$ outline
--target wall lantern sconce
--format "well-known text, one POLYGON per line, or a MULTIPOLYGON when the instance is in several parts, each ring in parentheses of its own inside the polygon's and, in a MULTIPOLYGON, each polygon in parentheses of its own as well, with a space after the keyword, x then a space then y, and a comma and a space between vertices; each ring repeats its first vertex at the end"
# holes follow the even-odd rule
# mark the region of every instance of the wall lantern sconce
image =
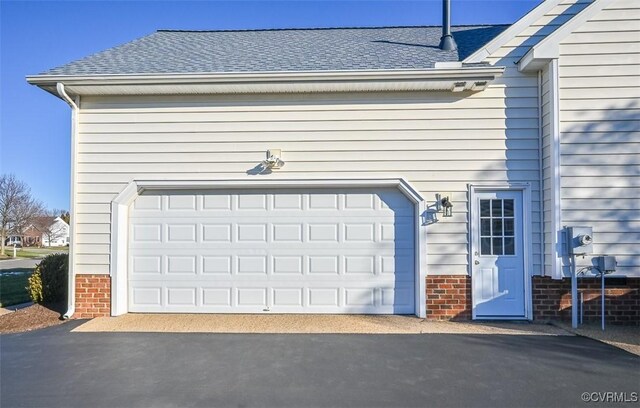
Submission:
POLYGON ((443 217, 452 217, 452 211, 453 205, 450 200, 451 195, 450 193, 446 194, 436 193, 436 211, 442 211, 443 217))
POLYGON ((280 168, 286 164, 281 158, 281 149, 269 149, 266 155, 266 159, 261 162, 261 166, 262 166, 264 170, 276 170, 280 168))

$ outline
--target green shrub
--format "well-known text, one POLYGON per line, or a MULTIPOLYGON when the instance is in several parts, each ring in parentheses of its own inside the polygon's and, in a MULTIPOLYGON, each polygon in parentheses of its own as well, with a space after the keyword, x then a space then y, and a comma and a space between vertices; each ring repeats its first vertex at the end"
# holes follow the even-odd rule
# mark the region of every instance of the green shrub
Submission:
POLYGON ((28 280, 28 285, 27 289, 30 297, 34 303, 55 303, 67 300, 68 263, 68 254, 60 253, 47 255, 36 267, 34 272, 28 280))

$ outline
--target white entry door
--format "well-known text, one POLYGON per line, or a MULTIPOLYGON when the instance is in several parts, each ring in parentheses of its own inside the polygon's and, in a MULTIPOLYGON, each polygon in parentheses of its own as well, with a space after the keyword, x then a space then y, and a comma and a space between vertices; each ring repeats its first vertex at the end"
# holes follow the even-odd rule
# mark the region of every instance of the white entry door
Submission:
POLYGON ((415 310, 414 205, 396 188, 316 189, 180 191, 145 192, 131 205, 128 272, 129 294, 129 312, 243 313, 334 313, 413 314, 415 310))
POLYGON ((524 228, 523 199, 522 191, 506 191, 486 191, 474 193, 472 199, 473 226, 472 231, 472 283, 473 317, 479 319, 504 318, 526 318, 525 295, 525 249, 523 235, 524 228))

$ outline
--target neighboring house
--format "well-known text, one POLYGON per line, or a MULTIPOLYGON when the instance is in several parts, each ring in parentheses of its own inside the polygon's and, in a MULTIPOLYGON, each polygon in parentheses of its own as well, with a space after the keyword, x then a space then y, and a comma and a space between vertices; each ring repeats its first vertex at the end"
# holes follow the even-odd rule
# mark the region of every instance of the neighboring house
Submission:
POLYGON ((22 230, 21 234, 10 236, 6 241, 6 245, 19 245, 28 247, 33 246, 43 246, 47 247, 56 246, 64 246, 69 244, 69 233, 70 229, 68 224, 60 217, 39 216, 34 217, 30 225, 22 230))
POLYGON ((44 217, 39 221, 38 221, 35 228, 39 231, 42 245, 46 247, 57 246, 65 246, 69 244, 69 225, 60 217, 44 217))
POLYGON ((17 235, 10 235, 5 241, 5 245, 8 246, 22 246, 22 237, 17 235))
POLYGON ((32 224, 25 228, 21 236, 24 247, 38 246, 38 247, 42 245, 42 235, 38 229, 32 224))
MULTIPOLYGON (((638 321, 640 269, 640 175, 638 158, 640 151, 640 2, 625 0, 547 0, 511 26, 461 26, 452 28, 458 51, 440 49, 441 27, 415 27, 217 31, 159 31, 148 36, 28 78, 29 82, 65 100, 72 107, 71 270, 69 315, 88 317, 138 312, 414 314, 439 319, 542 319, 566 317, 570 308, 569 269, 560 236, 564 225, 593 226, 594 253, 617 256, 617 270, 607 290, 609 321, 638 321)), ((597 279, 582 278, 588 319, 598 311, 597 279)), ((588 266, 597 259, 587 255, 578 265, 588 266)))

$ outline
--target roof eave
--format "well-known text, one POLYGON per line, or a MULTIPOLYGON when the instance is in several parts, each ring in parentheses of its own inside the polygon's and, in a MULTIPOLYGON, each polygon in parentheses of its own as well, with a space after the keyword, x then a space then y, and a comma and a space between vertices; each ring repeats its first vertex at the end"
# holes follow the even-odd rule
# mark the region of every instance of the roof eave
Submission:
POLYGON ((54 94, 57 83, 63 83, 67 92, 74 95, 142 95, 146 94, 255 93, 339 92, 394 91, 424 91, 428 90, 449 91, 471 91, 484 89, 479 84, 486 85, 503 74, 504 67, 496 66, 480 67, 441 68, 420 70, 317 71, 295 72, 205 73, 183 74, 89 75, 36 75, 27 77, 28 82, 54 94))
POLYGON ((599 0, 593 2, 583 10, 571 18, 571 19, 531 48, 518 62, 518 69, 522 72, 534 72, 541 69, 553 59, 559 58, 560 54, 560 43, 575 30, 584 24, 606 7, 616 0, 599 0))
POLYGON ((500 34, 465 59, 463 63, 476 63, 481 62, 491 55, 514 38, 533 23, 542 17, 561 2, 558 0, 547 0, 542 2, 531 10, 525 15, 500 34))

